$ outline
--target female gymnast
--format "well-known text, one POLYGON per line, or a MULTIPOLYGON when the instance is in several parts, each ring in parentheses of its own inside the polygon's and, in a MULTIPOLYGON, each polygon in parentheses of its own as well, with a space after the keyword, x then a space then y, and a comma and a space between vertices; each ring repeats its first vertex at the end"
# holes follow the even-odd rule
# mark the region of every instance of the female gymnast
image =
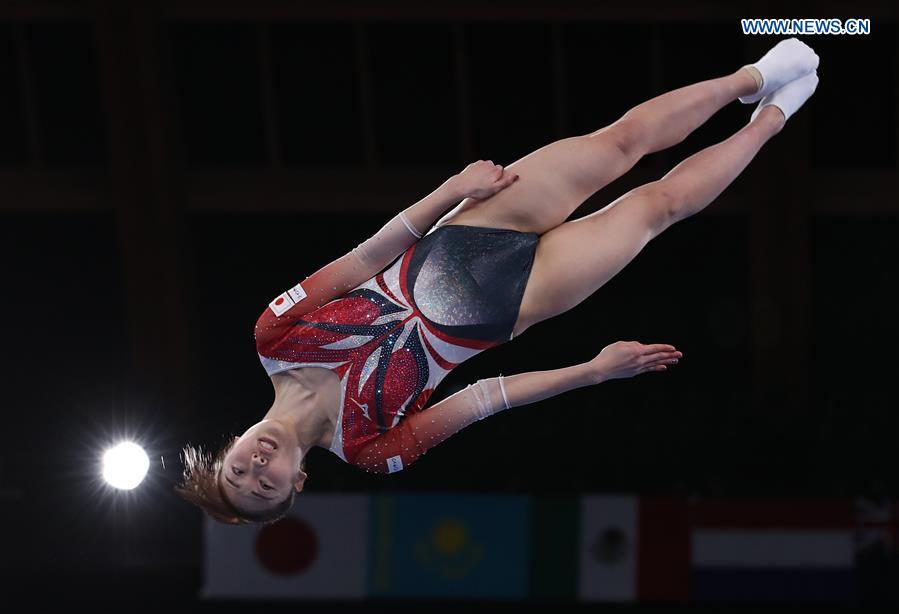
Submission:
POLYGON ((793 38, 779 42, 757 61, 726 75, 675 89, 635 106, 613 123, 594 132, 554 141, 504 168, 488 160, 475 162, 387 222, 376 234, 272 300, 255 325, 256 351, 274 386, 274 402, 262 419, 213 455, 189 444, 183 450, 184 472, 176 491, 218 520, 229 524, 273 522, 285 514, 306 480, 303 458, 314 445, 328 449, 345 461, 371 472, 391 473, 409 466, 429 449, 470 424, 505 409, 530 404, 579 387, 666 369, 683 355, 672 345, 620 341, 607 346, 589 362, 557 369, 483 379, 426 408, 429 396, 452 369, 485 349, 505 343, 535 324, 577 306, 629 263, 651 239, 675 223, 702 210, 728 186, 816 89, 818 56, 805 44, 793 38), (632 167, 643 155, 676 145, 723 106, 737 99, 744 103, 760 101, 747 124, 730 137, 687 158, 660 179, 631 190, 597 212, 565 222, 584 200, 632 167))

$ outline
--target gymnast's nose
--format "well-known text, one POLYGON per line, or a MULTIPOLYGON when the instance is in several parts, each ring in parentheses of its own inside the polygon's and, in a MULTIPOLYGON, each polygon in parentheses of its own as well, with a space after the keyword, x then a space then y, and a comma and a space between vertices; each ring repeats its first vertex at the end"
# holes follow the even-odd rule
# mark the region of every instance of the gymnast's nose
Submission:
POLYGON ((266 458, 258 453, 253 453, 252 457, 254 462, 255 462, 260 465, 265 465, 268 461, 266 458))

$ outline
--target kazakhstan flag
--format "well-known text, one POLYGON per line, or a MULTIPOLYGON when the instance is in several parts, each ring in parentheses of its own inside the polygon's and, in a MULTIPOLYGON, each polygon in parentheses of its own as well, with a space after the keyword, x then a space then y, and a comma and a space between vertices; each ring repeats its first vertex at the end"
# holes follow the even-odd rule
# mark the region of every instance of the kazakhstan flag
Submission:
POLYGON ((523 598, 527 595, 529 497, 467 494, 424 494, 414 495, 377 496, 372 499, 371 552, 369 576, 372 596, 382 596, 481 598, 523 598))

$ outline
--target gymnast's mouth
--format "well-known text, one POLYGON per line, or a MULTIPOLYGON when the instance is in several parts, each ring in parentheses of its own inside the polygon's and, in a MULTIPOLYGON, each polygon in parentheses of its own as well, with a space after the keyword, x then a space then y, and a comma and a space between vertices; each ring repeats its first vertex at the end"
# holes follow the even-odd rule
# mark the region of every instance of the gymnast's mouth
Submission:
POLYGON ((276 451, 278 447, 277 443, 273 440, 265 437, 258 438, 258 445, 261 451, 269 453, 276 451))

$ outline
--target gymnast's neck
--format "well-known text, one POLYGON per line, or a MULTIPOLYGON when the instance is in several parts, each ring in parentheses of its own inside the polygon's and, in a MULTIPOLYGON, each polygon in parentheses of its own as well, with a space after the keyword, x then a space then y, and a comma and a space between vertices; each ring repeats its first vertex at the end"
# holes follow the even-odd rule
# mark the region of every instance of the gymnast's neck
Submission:
POLYGON ((300 446, 304 451, 313 446, 330 447, 337 418, 339 399, 339 377, 329 369, 317 368, 305 368, 285 371, 271 376, 275 394, 274 403, 263 418, 278 420, 294 429, 300 446))

